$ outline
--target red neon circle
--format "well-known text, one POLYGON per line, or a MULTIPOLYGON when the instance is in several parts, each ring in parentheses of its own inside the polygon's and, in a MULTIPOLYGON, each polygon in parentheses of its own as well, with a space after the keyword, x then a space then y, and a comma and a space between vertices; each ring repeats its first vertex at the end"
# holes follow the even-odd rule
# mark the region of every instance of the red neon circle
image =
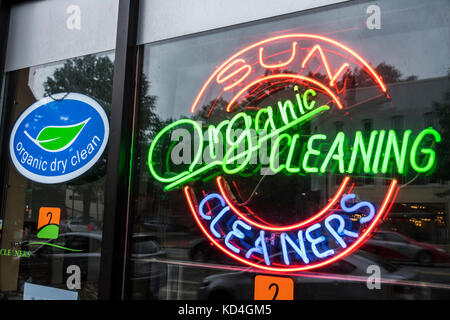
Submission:
POLYGON ((203 232, 208 238, 214 244, 223 252, 229 256, 247 265, 257 268, 269 271, 282 272, 286 272, 303 271, 325 266, 338 260, 350 254, 359 248, 363 243, 366 238, 373 230, 378 222, 384 214, 386 209, 390 203, 394 202, 396 194, 397 180, 392 180, 385 198, 376 216, 361 236, 354 242, 344 250, 337 255, 331 258, 321 262, 299 267, 271 267, 257 264, 243 258, 231 252, 224 247, 215 238, 210 235, 201 222, 197 214, 197 210, 192 200, 190 193, 190 188, 187 186, 183 189, 191 212, 195 220, 203 232))
POLYGON ((340 197, 343 193, 350 179, 349 177, 345 177, 338 190, 334 196, 324 208, 317 213, 311 217, 305 220, 298 223, 287 226, 282 227, 278 227, 274 226, 261 224, 251 219, 243 213, 233 204, 228 195, 224 187, 222 182, 223 178, 219 176, 216 180, 220 192, 228 206, 243 220, 252 225, 258 227, 262 229, 273 231, 288 231, 293 229, 302 227, 308 225, 324 216, 331 207, 335 205, 340 197))
POLYGON ((310 82, 318 86, 328 94, 333 100, 339 109, 343 109, 342 103, 341 103, 339 98, 327 87, 323 84, 309 77, 293 74, 275 74, 277 75, 272 75, 264 77, 257 79, 242 89, 232 98, 227 106, 226 110, 229 112, 231 111, 230 109, 233 104, 243 93, 247 91, 257 83, 262 82, 273 79, 283 78, 292 79, 296 79, 305 81, 310 82))
POLYGON ((307 38, 321 40, 332 44, 337 46, 347 52, 351 55, 358 59, 368 71, 369 74, 379 86, 383 93, 387 91, 386 87, 380 77, 370 65, 360 56, 355 52, 346 46, 336 41, 326 37, 317 35, 309 34, 289 34, 285 35, 277 36, 260 41, 249 46, 243 49, 232 56, 223 63, 215 70, 207 80, 201 89, 199 93, 193 103, 191 107, 192 114, 195 110, 199 101, 207 87, 210 83, 223 68, 230 62, 243 53, 248 51, 263 44, 273 41, 290 38, 307 38))
MULTIPOLYGON (((242 83, 252 71, 252 67, 242 59, 233 60, 242 54, 254 48, 276 40, 292 38, 305 38, 321 40, 332 44, 344 50, 361 63, 372 78, 378 85, 382 92, 387 92, 386 87, 380 77, 370 65, 355 52, 341 43, 323 36, 307 34, 290 34, 277 36, 263 40, 246 47, 229 58, 213 72, 204 84, 191 106, 191 113, 195 111, 198 103, 209 84, 215 79, 220 85, 238 74, 242 74, 237 81, 225 87, 224 92, 242 83), (227 75, 223 76, 233 66, 240 62, 242 65, 227 75), (244 69, 248 70, 243 74, 244 69)), ((186 186, 184 192, 191 212, 202 231, 208 238, 213 243, 224 253, 241 262, 250 266, 270 271, 298 271, 307 270, 323 266, 333 262, 353 252, 362 244, 381 218, 386 215, 398 193, 397 180, 392 180, 382 204, 375 217, 359 238, 343 251, 329 259, 318 263, 296 267, 270 267, 257 264, 243 258, 231 252, 209 234, 199 219, 194 202, 190 194, 193 190, 186 186)), ((261 224, 249 218, 233 204, 224 187, 222 180, 223 178, 219 176, 216 181, 219 189, 226 203, 239 218, 258 228, 278 232, 291 230, 311 224, 324 216, 336 203, 347 187, 350 177, 345 177, 337 191, 324 208, 306 220, 287 226, 276 226, 261 224)), ((309 77, 293 74, 277 74, 259 78, 243 88, 231 99, 226 109, 229 113, 233 104, 244 92, 260 82, 278 78, 296 79, 312 83, 328 94, 339 109, 344 109, 341 101, 326 85, 309 77)), ((337 78, 349 64, 343 63, 336 73, 332 75, 327 61, 320 45, 315 45, 302 63, 303 67, 314 51, 318 50, 322 57, 329 79, 328 86, 333 86, 337 78)), ((259 47, 259 64, 267 69, 285 66, 291 63, 295 57, 296 45, 294 41, 290 58, 286 61, 278 64, 268 65, 264 63, 262 57, 263 47, 259 47)))
POLYGON ((269 65, 263 62, 263 52, 264 48, 263 47, 259 48, 259 62, 261 65, 262 66, 267 69, 272 69, 281 67, 289 65, 293 60, 295 58, 296 52, 297 42, 293 42, 292 45, 292 51, 291 56, 287 61, 276 64, 269 65))

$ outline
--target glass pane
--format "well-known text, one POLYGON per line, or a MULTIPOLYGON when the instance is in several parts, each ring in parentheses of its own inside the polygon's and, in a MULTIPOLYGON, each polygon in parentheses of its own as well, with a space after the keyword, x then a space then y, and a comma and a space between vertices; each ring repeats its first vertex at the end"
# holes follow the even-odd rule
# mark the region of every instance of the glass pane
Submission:
POLYGON ((152 259, 134 257, 132 262, 162 270, 156 278, 139 279, 131 268, 131 292, 134 299, 254 298, 255 274, 261 270, 293 278, 298 289, 293 298, 346 298, 369 299, 450 297, 448 282, 449 243, 448 230, 448 148, 447 144, 450 52, 448 19, 449 3, 443 0, 423 1, 385 1, 353 2, 171 40, 145 45, 136 136, 134 140, 131 202, 132 206, 133 235, 146 234, 155 238, 161 253, 152 259), (376 265, 386 290, 370 290, 365 283, 356 281, 351 276, 368 276, 376 265), (381 230, 396 232, 404 241, 390 241, 382 236, 372 236, 381 230), (426 270, 434 265, 442 275, 432 277, 426 270), (413 283, 412 287, 394 284, 400 279, 413 283), (321 281, 307 274, 321 271, 321 281))
POLYGON ((12 111, 9 127, 18 129, 11 132, 11 145, 15 147, 15 154, 11 151, 7 180, 8 187, 2 221, 1 247, 10 250, 11 254, 0 256, 0 291, 6 299, 51 299, 51 288, 74 291, 73 297, 79 299, 96 299, 98 295, 98 280, 104 212, 104 197, 107 154, 105 148, 109 131, 107 124, 110 112, 114 61, 114 52, 84 56, 44 65, 36 66, 16 71, 10 74, 15 92, 8 92, 14 96, 15 105, 4 105, 12 111), (26 288, 38 284, 39 296, 29 296, 26 288), (97 129, 106 134, 97 136, 97 129))

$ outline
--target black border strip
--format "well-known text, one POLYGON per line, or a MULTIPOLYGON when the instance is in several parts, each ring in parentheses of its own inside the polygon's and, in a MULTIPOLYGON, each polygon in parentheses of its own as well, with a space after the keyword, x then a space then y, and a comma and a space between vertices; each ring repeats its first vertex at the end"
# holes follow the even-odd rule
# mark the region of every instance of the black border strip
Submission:
POLYGON ((126 272, 128 238, 128 199, 130 164, 132 141, 133 118, 136 76, 137 50, 136 46, 139 11, 139 0, 119 0, 119 4, 115 56, 113 86, 108 155, 104 213, 104 221, 101 256, 101 266, 99 280, 99 300, 117 300, 124 299, 124 284, 126 272))
MULTIPOLYGON (((6 197, 8 186, 7 181, 8 171, 8 167, 7 163, 9 159, 8 153, 10 125, 10 119, 12 115, 12 108, 6 107, 8 106, 14 105, 14 96, 11 92, 15 91, 16 74, 4 74, 9 29, 11 5, 10 1, 0 0, 0 101, 2 102, 0 105, 0 144, 1 142, 0 154, 0 218, 4 220, 6 201, 6 197)), ((0 232, 0 243, 2 237, 0 232)))

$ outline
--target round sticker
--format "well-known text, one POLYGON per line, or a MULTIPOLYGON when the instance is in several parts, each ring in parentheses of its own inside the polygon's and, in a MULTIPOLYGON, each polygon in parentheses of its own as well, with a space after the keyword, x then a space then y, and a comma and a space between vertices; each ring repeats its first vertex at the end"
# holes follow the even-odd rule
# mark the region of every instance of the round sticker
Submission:
POLYGON ((95 164, 104 151, 108 140, 109 132, 109 126, 107 117, 102 107, 93 99, 85 95, 74 93, 60 93, 39 100, 26 109, 16 121, 10 136, 10 153, 13 164, 22 175, 31 180, 42 183, 49 184, 65 182, 73 179, 84 173, 95 164))

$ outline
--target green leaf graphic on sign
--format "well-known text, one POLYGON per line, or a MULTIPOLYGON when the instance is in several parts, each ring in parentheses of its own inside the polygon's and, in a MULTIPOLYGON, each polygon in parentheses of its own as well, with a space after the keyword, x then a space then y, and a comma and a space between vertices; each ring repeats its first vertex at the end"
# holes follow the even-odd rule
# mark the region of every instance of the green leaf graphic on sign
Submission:
POLYGON ((42 129, 38 135, 36 139, 32 138, 27 131, 24 131, 24 134, 28 136, 34 143, 43 149, 50 152, 56 152, 61 151, 69 147, 76 139, 86 124, 91 118, 89 118, 84 121, 77 124, 70 125, 66 126, 49 126, 42 129))
POLYGON ((59 230, 59 225, 53 224, 48 224, 40 229, 37 234, 37 238, 55 239, 58 238, 59 230))

